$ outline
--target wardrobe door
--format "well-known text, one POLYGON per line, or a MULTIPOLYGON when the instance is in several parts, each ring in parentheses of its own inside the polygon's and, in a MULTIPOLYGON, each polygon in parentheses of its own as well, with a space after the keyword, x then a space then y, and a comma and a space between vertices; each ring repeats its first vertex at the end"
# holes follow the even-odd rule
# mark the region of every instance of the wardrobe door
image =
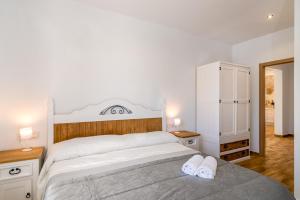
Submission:
POLYGON ((250 75, 249 71, 250 72, 247 68, 237 67, 236 70, 236 134, 238 134, 249 133, 250 123, 250 75))
POLYGON ((220 69, 220 135, 225 136, 227 135, 231 135, 235 134, 235 81, 235 68, 230 66, 221 66, 220 69))

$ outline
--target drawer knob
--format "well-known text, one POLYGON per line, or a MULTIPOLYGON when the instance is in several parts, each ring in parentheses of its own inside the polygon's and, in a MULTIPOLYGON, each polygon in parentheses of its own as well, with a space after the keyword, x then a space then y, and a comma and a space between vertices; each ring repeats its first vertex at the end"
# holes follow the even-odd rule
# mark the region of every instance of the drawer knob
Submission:
POLYGON ((16 175, 20 173, 21 173, 21 169, 19 168, 14 168, 10 170, 9 169, 9 174, 12 175, 16 175))
POLYGON ((31 197, 31 193, 27 193, 26 196, 26 198, 30 198, 31 197))
POLYGON ((224 144, 224 148, 227 149, 228 147, 228 145, 226 144, 224 144))

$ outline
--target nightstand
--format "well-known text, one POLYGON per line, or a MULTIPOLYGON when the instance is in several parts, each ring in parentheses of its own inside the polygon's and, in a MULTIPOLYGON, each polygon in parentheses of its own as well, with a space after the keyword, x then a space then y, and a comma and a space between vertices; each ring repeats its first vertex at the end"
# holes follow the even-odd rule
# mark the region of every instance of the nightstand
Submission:
POLYGON ((40 170, 42 165, 44 153, 44 147, 36 147, 31 149, 33 151, 24 152, 20 150, 22 149, 4 151, 0 151, 0 200, 36 200, 37 181, 40 170))
POLYGON ((181 144, 188 147, 199 151, 200 147, 200 134, 195 132, 189 131, 171 131, 173 132, 169 132, 174 135, 179 139, 181 144))

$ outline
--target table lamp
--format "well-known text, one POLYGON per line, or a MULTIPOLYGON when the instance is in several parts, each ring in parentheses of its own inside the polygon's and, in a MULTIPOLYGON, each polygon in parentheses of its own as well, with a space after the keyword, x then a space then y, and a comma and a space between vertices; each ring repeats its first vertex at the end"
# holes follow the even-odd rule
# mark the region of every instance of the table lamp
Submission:
MULTIPOLYGON (((32 127, 28 127, 24 128, 21 128, 19 132, 20 136, 21 144, 23 143, 24 144, 26 140, 32 139, 33 138, 33 134, 32 127)), ((26 147, 21 150, 23 151, 30 151, 33 149, 30 147, 26 147)))
POLYGON ((175 118, 174 121, 174 126, 176 129, 175 133, 176 131, 178 134, 178 130, 177 130, 181 124, 181 119, 179 118, 175 118))

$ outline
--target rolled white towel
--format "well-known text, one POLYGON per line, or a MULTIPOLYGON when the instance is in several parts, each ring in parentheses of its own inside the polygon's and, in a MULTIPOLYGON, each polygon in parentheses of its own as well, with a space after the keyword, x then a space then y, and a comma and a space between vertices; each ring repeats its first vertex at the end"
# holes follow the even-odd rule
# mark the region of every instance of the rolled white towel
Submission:
POLYGON ((214 157, 208 156, 203 160, 203 161, 196 171, 195 170, 195 175, 200 177, 203 178, 210 179, 214 179, 215 174, 216 176, 217 165, 217 161, 214 157))
POLYGON ((195 155, 191 157, 188 161, 184 163, 182 167, 182 171, 186 174, 191 175, 195 175, 195 172, 199 167, 204 159, 203 156, 199 155, 195 155))

